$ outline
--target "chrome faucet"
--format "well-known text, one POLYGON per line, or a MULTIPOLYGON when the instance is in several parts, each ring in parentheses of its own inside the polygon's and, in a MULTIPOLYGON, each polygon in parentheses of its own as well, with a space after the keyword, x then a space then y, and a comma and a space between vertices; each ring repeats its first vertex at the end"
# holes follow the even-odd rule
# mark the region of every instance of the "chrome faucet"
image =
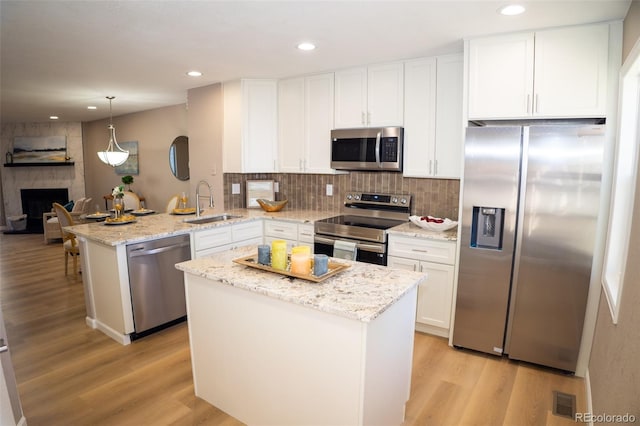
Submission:
POLYGON ((202 197, 200 194, 200 188, 201 184, 207 185, 209 193, 208 197, 209 201, 209 207, 212 208, 214 207, 214 203, 213 198, 212 189, 210 184, 204 180, 200 180, 197 185, 196 190, 196 217, 200 217, 201 212, 200 207, 200 198, 202 197))

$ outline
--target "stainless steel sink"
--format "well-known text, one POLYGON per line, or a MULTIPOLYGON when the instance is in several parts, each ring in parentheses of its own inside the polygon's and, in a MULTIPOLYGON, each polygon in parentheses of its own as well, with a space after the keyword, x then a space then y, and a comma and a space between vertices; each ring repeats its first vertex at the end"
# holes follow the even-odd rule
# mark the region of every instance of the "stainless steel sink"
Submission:
POLYGON ((233 219, 241 218, 241 215, 233 215, 224 213, 221 214, 196 218, 190 218, 184 219, 184 222, 191 224, 202 224, 218 222, 225 221, 233 219))

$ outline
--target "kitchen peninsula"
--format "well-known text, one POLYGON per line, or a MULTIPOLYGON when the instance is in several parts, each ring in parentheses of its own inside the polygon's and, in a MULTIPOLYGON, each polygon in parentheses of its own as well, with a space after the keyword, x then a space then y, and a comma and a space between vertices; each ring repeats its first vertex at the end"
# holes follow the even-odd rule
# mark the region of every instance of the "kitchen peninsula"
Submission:
MULTIPOLYGON (((285 214, 271 214, 258 210, 243 210, 230 212, 238 218, 213 223, 197 224, 184 223, 184 219, 194 217, 177 216, 166 214, 156 214, 138 217, 135 223, 123 225, 108 226, 103 223, 87 223, 66 228, 77 236, 80 243, 82 273, 85 290, 86 324, 101 331, 125 346, 131 342, 131 336, 135 331, 127 255, 127 246, 179 236, 188 236, 190 240, 192 258, 198 257, 196 249, 201 240, 215 240, 211 243, 221 243, 216 248, 200 252, 207 254, 237 246, 262 242, 263 220, 273 219, 293 221, 297 223, 316 219, 319 213, 310 211, 298 211, 285 214), (228 238, 221 241, 220 234, 228 238)), ((205 211, 202 217, 211 216, 214 212, 205 211)))
POLYGON ((255 253, 256 247, 242 247, 209 257, 178 263, 177 268, 184 271, 195 394, 247 424, 297 425, 302 424, 401 424, 404 418, 404 406, 409 397, 417 285, 426 279, 426 274, 402 271, 375 265, 342 260, 349 268, 321 283, 314 283, 236 264, 231 260, 255 253))

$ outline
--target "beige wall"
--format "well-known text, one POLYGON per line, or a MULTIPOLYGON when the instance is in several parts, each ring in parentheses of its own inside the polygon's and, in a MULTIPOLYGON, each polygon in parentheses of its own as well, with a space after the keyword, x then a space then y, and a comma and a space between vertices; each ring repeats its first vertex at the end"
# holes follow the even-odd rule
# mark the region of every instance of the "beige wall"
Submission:
MULTIPOLYGON (((182 135, 188 136, 186 106, 183 104, 115 117, 113 119, 118 142, 138 141, 139 174, 134 176, 133 191, 145 197, 147 208, 164 211, 168 200, 172 195, 189 190, 189 181, 181 181, 174 177, 169 166, 169 147, 176 137, 182 135)), ((108 141, 108 119, 83 123, 83 137, 85 164, 85 182, 87 196, 91 196, 95 200, 100 200, 101 208, 104 208, 103 195, 110 194, 113 187, 120 184, 122 175, 118 175, 113 168, 101 162, 95 153, 106 148, 108 141)))
MULTIPOLYGON (((590 379, 593 411, 593 415, 622 415, 628 413, 635 416, 636 422, 640 422, 640 173, 636 185, 635 203, 631 229, 627 267, 625 272, 623 292, 618 324, 613 325, 605 294, 601 294, 597 323, 588 371, 590 379)), ((631 49, 640 39, 640 1, 634 1, 624 22, 624 59, 631 49)))
MULTIPOLYGON (((216 210, 220 211, 224 210, 222 159, 223 118, 224 118, 222 84, 212 85, 188 90, 188 101, 189 109, 188 113, 189 143, 190 173, 190 196, 195 197, 196 186, 200 180, 205 180, 212 186, 215 206, 216 210)), ((206 194, 206 187, 201 188, 206 194)), ((203 206, 207 202, 203 200, 203 206)))

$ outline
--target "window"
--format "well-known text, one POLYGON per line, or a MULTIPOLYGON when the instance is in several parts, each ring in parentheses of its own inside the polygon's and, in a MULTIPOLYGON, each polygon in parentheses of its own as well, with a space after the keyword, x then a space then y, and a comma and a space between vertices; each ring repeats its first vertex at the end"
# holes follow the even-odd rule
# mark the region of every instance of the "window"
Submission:
POLYGON ((609 305, 614 325, 617 323, 626 267, 636 188, 636 177, 638 165, 638 147, 640 143, 640 107, 640 41, 634 47, 621 70, 620 111, 620 117, 617 141, 617 146, 607 240, 602 279, 604 289, 609 305))

